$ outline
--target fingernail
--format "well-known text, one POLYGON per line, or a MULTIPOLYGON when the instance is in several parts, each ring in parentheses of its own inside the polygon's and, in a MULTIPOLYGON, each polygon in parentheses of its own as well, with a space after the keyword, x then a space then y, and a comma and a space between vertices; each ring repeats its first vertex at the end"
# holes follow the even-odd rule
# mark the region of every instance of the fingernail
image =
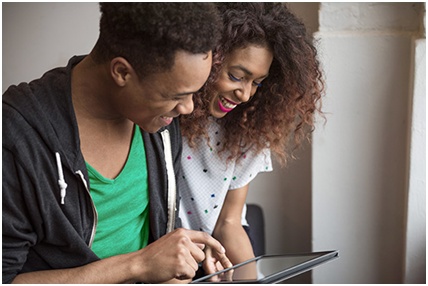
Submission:
POLYGON ((226 253, 226 251, 224 247, 222 245, 221 249, 221 253, 226 253))

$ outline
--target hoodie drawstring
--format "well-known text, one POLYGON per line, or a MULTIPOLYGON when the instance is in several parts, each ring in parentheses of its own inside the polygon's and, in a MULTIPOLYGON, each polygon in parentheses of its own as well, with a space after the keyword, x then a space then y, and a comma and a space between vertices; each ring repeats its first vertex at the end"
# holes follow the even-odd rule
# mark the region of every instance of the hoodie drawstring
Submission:
POLYGON ((67 184, 64 179, 63 171, 61 161, 60 155, 57 151, 56 154, 56 159, 58 174, 59 177, 58 184, 60 188, 61 205, 65 203, 65 199, 66 193, 67 184))
POLYGON ((170 137, 169 130, 165 129, 167 130, 162 131, 161 134, 163 140, 165 160, 167 172, 168 186, 168 214, 167 227, 166 234, 174 230, 175 224, 176 200, 176 183, 173 162, 170 137))

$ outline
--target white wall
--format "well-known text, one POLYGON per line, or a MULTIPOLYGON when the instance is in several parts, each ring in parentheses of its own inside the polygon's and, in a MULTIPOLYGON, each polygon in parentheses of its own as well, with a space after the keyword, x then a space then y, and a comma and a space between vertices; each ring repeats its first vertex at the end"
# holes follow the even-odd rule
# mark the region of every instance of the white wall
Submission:
POLYGON ((314 248, 334 248, 340 251, 339 260, 318 268, 313 273, 313 283, 403 283, 404 276, 407 182, 407 162, 408 106, 412 82, 411 68, 413 60, 412 40, 419 27, 420 4, 404 3, 320 3, 320 30, 317 36, 321 42, 322 61, 327 75, 327 95, 324 106, 329 115, 325 128, 318 128, 313 137, 312 185, 313 207, 312 231, 314 248))
POLYGON ((426 167, 424 158, 426 158, 426 64, 426 40, 424 34, 423 38, 419 37, 415 40, 414 45, 415 50, 413 72, 414 70, 413 95, 410 105, 410 122, 409 175, 409 179, 407 209, 407 218, 405 258, 405 272, 404 283, 424 283, 426 275, 426 167))
POLYGON ((69 58, 75 55, 88 54, 97 40, 100 14, 97 3, 53 3, 2 3, 2 59, 3 63, 2 84, 2 93, 10 85, 38 78, 45 72, 52 68, 66 65, 69 58))

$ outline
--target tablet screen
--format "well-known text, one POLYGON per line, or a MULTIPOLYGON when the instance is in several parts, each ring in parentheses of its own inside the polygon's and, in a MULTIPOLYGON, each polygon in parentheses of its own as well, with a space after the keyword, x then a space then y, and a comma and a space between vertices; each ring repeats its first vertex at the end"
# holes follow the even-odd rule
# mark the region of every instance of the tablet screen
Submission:
POLYGON ((236 265, 228 269, 209 275, 193 281, 192 283, 203 283, 208 282, 213 283, 274 283, 288 279, 311 269, 317 265, 327 261, 338 256, 337 251, 327 251, 325 252, 321 252, 298 254, 276 255, 266 255, 257 257, 236 265))

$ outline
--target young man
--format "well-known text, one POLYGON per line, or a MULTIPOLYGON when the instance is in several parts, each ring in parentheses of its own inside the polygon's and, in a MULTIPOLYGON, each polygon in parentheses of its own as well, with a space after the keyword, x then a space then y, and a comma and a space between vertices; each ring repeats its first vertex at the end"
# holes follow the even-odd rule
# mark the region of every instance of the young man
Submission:
POLYGON ((67 67, 51 70, 38 80, 10 87, 3 96, 3 283, 158 283, 192 278, 200 263, 205 257, 202 247, 213 248, 224 267, 231 266, 220 243, 202 232, 179 229, 180 223, 177 219, 178 199, 175 188, 175 177, 180 175, 181 137, 176 117, 193 111, 192 95, 202 87, 209 74, 211 66, 211 51, 218 36, 218 19, 212 4, 196 3, 100 3, 101 15, 99 39, 89 56, 71 58, 67 67))

